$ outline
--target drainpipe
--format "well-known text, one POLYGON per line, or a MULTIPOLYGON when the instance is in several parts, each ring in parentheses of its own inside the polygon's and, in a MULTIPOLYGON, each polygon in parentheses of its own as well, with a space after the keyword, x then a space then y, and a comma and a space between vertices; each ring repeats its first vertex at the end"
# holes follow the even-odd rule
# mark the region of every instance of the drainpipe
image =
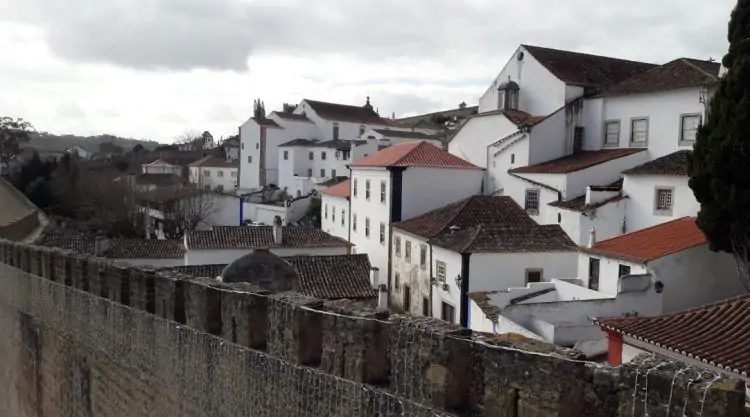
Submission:
POLYGON ((433 248, 432 244, 428 240, 429 252, 429 275, 430 279, 429 284, 429 296, 428 294, 429 306, 428 313, 430 317, 434 317, 433 314, 433 288, 434 286, 432 282, 433 272, 433 248))
POLYGON ((469 269, 471 253, 461 253, 461 276, 462 278, 460 292, 460 325, 465 328, 469 328, 469 313, 468 290, 470 283, 469 269))

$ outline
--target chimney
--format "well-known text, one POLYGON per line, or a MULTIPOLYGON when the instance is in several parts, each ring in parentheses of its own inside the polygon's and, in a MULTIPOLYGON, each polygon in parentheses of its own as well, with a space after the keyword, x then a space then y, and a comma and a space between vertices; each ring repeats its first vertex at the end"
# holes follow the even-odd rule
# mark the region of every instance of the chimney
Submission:
POLYGON ((378 296, 378 303, 377 308, 383 310, 387 310, 388 308, 388 294, 386 286, 382 284, 379 289, 378 296))
POLYGON ((275 216, 273 226, 273 235, 274 243, 279 246, 282 245, 283 240, 282 231, 282 221, 280 216, 275 216))
POLYGON ((109 244, 110 242, 108 237, 104 235, 100 235, 95 237, 94 246, 94 255, 99 257, 105 254, 109 248, 109 244))
POLYGON ((588 246, 589 248, 593 247, 596 242, 596 233, 595 228, 592 228, 589 233, 589 239, 588 246))
POLYGON ((379 287, 379 268, 375 267, 371 267, 370 274, 370 279, 371 285, 373 289, 378 289, 379 287))

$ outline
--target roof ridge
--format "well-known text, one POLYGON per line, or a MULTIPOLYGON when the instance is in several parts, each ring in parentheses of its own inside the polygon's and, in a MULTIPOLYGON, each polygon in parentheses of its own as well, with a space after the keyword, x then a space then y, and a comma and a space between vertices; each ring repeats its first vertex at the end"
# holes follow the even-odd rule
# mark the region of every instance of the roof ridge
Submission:
POLYGON ((687 219, 691 219, 695 220, 695 217, 691 216, 684 216, 682 217, 665 222, 657 224, 647 227, 643 228, 624 234, 600 241, 596 242, 594 246, 600 243, 607 242, 619 239, 628 236, 650 230, 667 225, 673 223, 687 219))
POLYGON ((742 294, 734 296, 725 299, 716 301, 679 311, 653 316, 622 317, 603 317, 594 319, 595 322, 599 323, 603 320, 622 320, 627 319, 632 320, 636 319, 638 320, 651 319, 668 318, 698 312, 710 308, 723 305, 727 303, 745 299, 745 298, 750 299, 750 294, 742 294))
MULTIPOLYGON (((309 103, 316 103, 330 105, 349 107, 358 108, 364 108, 366 107, 356 105, 348 104, 344 104, 340 103, 315 100, 304 98, 303 97, 303 101, 307 101, 309 103)), ((373 112, 374 114, 374 109, 373 112)))
POLYGON ((446 223, 446 226, 442 227, 435 235, 436 236, 444 232, 448 228, 450 228, 450 224, 465 210, 469 201, 476 196, 470 196, 461 201, 461 200, 457 202, 461 202, 460 209, 455 212, 455 214, 450 217, 446 223))
POLYGON ((521 44, 522 47, 527 48, 535 48, 570 53, 587 56, 610 59, 629 62, 653 65, 657 67, 661 66, 652 62, 641 61, 629 59, 621 58, 614 57, 606 55, 601 55, 590 53, 573 51, 571 50, 555 48, 534 45, 528 44, 521 44))
MULTIPOLYGON (((710 77, 715 80, 716 80, 720 79, 718 77, 704 70, 690 61, 690 58, 682 57, 683 58, 679 58, 679 60, 690 66, 692 68, 710 77)), ((705 62, 709 62, 711 61, 707 61, 705 62)))

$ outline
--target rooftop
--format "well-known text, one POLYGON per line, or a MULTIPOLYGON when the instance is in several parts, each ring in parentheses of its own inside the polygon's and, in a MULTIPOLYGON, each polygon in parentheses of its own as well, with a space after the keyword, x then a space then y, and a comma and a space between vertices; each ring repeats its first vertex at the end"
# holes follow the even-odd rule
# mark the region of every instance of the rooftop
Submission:
POLYGON ((299 138, 280 144, 279 147, 291 147, 295 146, 308 147, 318 147, 335 149, 340 150, 348 150, 355 146, 359 146, 368 142, 365 140, 340 140, 321 141, 302 138, 299 138))
POLYGON ((624 148, 620 149, 605 149, 594 151, 583 151, 571 155, 535 165, 521 167, 509 170, 509 172, 514 173, 565 174, 574 172, 617 159, 637 153, 645 151, 645 148, 624 148))
POLYGON ((746 376, 750 374, 750 317, 750 295, 746 295, 680 312, 651 317, 605 318, 595 320, 604 330, 616 333, 705 362, 725 370, 746 376))
POLYGON ((228 168, 238 168, 238 164, 236 162, 232 162, 228 161, 224 158, 217 156, 211 155, 202 158, 189 164, 190 167, 195 167, 228 168))
POLYGON ((435 245, 459 253, 514 253, 537 252, 570 252, 577 251, 578 247, 568 236, 559 225, 541 225, 514 227, 484 224, 451 233, 444 233, 429 242, 435 245))
POLYGON ((255 118, 255 117, 251 119, 254 120, 257 124, 261 126, 277 128, 281 128, 274 120, 267 118, 255 118))
POLYGON ((646 93, 673 90, 683 88, 704 86, 717 83, 721 63, 684 58, 680 58, 665 64, 637 74, 607 88, 602 94, 607 95, 618 95, 646 93))
POLYGON ((140 201, 147 201, 155 203, 167 203, 187 198, 197 197, 203 195, 207 195, 211 192, 190 187, 179 187, 169 186, 167 187, 162 187, 151 190, 147 192, 141 193, 137 196, 140 201))
POLYGON ((309 118, 302 114, 297 114, 289 112, 281 112, 277 111, 273 113, 281 119, 297 121, 313 123, 309 118))
MULTIPOLYGON (((547 204, 550 206, 570 210, 582 212, 600 207, 610 203, 622 200, 628 197, 619 194, 607 199, 591 204, 586 205, 586 194, 566 201, 554 201, 547 204)), ((589 185, 592 190, 605 191, 615 191, 620 192, 622 189, 623 179, 620 179, 610 184, 602 186, 589 185)))
POLYGON ((628 261, 640 263, 645 263, 707 243, 706 237, 698 227, 693 217, 685 217, 667 222, 610 239, 597 242, 590 248, 583 248, 586 252, 628 261))
MULTIPOLYGON (((103 257, 115 259, 181 259, 185 253, 182 240, 133 239, 110 238, 107 251, 102 254, 103 257)), ((84 254, 95 254, 95 239, 93 235, 76 230, 70 230, 47 226, 33 243, 38 246, 56 247, 84 254)))
POLYGON ((367 107, 342 104, 303 99, 319 117, 328 120, 368 124, 387 125, 388 123, 381 118, 373 109, 367 107))
POLYGON ((212 230, 190 231, 186 233, 187 249, 192 250, 252 249, 261 248, 317 248, 348 247, 353 246, 347 241, 333 236, 319 229, 287 226, 282 227, 282 244, 275 244, 273 234, 273 226, 215 226, 212 230))
POLYGON ((448 117, 465 118, 478 112, 478 106, 468 106, 464 107, 460 107, 452 109, 406 117, 395 119, 396 122, 407 124, 412 123, 416 123, 420 121, 431 122, 434 116, 441 116, 448 117))
POLYGON ((321 194, 334 197, 347 198, 350 196, 350 182, 348 179, 335 185, 329 187, 320 192, 321 194))
POLYGON ((624 171, 623 174, 628 175, 663 175, 686 176, 688 175, 689 162, 692 154, 692 150, 681 150, 653 160, 624 171))
POLYGON ((613 84, 635 75, 657 67, 655 64, 641 62, 590 54, 555 49, 529 45, 520 45, 525 49, 542 65, 562 81, 568 84, 586 87, 602 87, 613 84))
POLYGON ((383 149, 376 153, 354 161, 350 166, 354 167, 423 167, 442 168, 465 169, 481 169, 479 167, 427 142, 420 141, 411 143, 395 144, 383 149))
POLYGON ((390 129, 372 129, 376 132, 385 136, 389 137, 393 137, 415 139, 434 139, 437 137, 432 134, 427 134, 422 132, 416 131, 388 130, 390 129))
POLYGON ((477 226, 481 224, 493 224, 505 226, 533 226, 537 224, 510 196, 473 196, 401 222, 394 223, 393 227, 427 239, 435 238, 441 234, 450 232, 450 227, 468 228, 477 226))

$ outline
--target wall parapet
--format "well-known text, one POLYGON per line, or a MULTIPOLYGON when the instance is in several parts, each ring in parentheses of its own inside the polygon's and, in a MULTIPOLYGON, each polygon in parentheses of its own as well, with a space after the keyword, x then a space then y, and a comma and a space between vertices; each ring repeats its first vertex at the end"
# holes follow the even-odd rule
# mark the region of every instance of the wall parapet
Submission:
MULTIPOLYGON (((602 416, 677 415, 685 410, 687 416, 732 416, 745 402, 744 388, 738 381, 706 373, 673 361, 646 358, 617 368, 586 362, 580 353, 513 334, 499 335, 480 334, 434 318, 403 316, 369 308, 346 300, 325 301, 290 292, 270 293, 247 283, 228 284, 214 280, 126 265, 58 249, 37 247, 0 240, 0 281, 11 267, 41 279, 47 287, 61 288, 87 300, 89 318, 75 318, 60 310, 57 326, 70 321, 96 330, 111 314, 111 305, 127 306, 128 317, 144 317, 156 333, 168 326, 181 331, 179 352, 161 352, 157 346, 158 332, 150 340, 139 335, 138 344, 123 351, 147 370, 153 350, 175 362, 198 346, 207 357, 197 361, 206 373, 223 369, 242 386, 242 368, 231 368, 220 360, 251 352, 253 361, 262 362, 267 377, 276 379, 280 362, 296 371, 293 376, 313 385, 305 388, 304 398, 291 398, 268 391, 269 401, 294 403, 296 408, 305 403, 372 392, 394 400, 387 407, 416 407, 422 410, 412 415, 439 415, 534 416, 602 416), (361 391, 331 391, 332 381, 343 381, 361 391), (324 375, 330 386, 309 379, 324 375)), ((28 284, 14 300, 0 295, 0 308, 10 303, 20 311, 39 311, 32 293, 40 290, 40 284, 28 284)), ((330 415, 384 415, 384 403, 370 401, 366 407, 330 415)), ((125 327, 114 338, 115 345, 133 344, 125 327)), ((226 392, 210 392, 218 398, 210 406, 219 409, 226 392)))

